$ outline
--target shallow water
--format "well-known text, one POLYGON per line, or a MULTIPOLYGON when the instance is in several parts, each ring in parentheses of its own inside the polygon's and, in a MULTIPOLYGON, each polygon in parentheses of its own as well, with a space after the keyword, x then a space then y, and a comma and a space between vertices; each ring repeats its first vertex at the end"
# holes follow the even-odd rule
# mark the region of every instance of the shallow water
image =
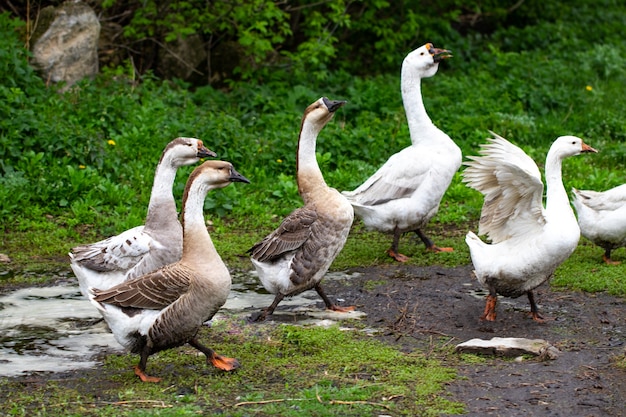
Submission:
MULTIPOLYGON (((123 351, 96 310, 82 295, 77 285, 67 284, 45 287, 25 288, 0 296, 0 376, 12 376, 25 375, 37 372, 58 372, 97 366, 105 353, 123 351)), ((253 272, 233 275, 233 285, 229 298, 219 314, 248 315, 271 304, 274 296, 266 292, 253 272)), ((298 324, 314 324, 327 325, 335 322, 338 317, 360 318, 359 312, 344 314, 330 312, 316 306, 321 300, 315 291, 307 291, 302 294, 282 301, 275 315, 287 320, 298 318, 298 324)), ((351 277, 344 273, 328 273, 324 279, 343 279, 351 277)))

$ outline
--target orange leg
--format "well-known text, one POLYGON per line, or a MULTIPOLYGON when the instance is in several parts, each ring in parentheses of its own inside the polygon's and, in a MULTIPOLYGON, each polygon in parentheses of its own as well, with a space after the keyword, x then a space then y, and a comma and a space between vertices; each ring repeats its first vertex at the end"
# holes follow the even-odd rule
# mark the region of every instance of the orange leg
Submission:
POLYGON ((539 314, 538 309, 538 308, 534 299, 534 295, 532 291, 528 291, 527 294, 531 308, 530 314, 532 318, 535 322, 541 323, 545 322, 544 318, 539 314))
POLYGON ((486 298, 486 303, 483 315, 481 315, 480 320, 495 321, 496 319, 496 313, 495 309, 497 304, 497 295, 490 294, 486 298))

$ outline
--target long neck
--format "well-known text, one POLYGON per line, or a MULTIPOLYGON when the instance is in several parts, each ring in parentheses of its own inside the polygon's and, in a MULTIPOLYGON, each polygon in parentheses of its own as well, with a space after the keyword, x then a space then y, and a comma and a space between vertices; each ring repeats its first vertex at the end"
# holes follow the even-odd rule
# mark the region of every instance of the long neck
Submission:
POLYGON ((402 97, 412 142, 415 143, 421 138, 426 137, 423 134, 424 130, 432 129, 434 126, 425 109, 421 92, 421 76, 412 71, 407 65, 403 65, 401 75, 401 87, 402 97))
POLYGON ((162 227, 171 223, 177 223, 177 221, 172 222, 172 219, 177 219, 177 211, 172 189, 176 174, 177 169, 174 167, 169 159, 163 158, 157 166, 150 198, 145 225, 146 228, 152 228, 157 226, 162 227))
POLYGON ((319 187, 327 187, 316 159, 316 140, 321 128, 305 120, 303 123, 298 144, 297 159, 297 180, 299 192, 306 204, 307 197, 319 187))
POLYGON ((203 210, 205 198, 210 188, 205 185, 194 182, 186 194, 186 197, 183 203, 182 219, 183 231, 183 250, 182 261, 191 264, 195 264, 209 262, 219 256, 214 246, 206 227, 203 210))
POLYGON ((560 157, 551 149, 548 153, 545 165, 546 187, 546 211, 549 213, 556 213, 560 216, 569 216, 574 217, 574 215, 569 202, 568 196, 562 181, 562 158, 560 157))

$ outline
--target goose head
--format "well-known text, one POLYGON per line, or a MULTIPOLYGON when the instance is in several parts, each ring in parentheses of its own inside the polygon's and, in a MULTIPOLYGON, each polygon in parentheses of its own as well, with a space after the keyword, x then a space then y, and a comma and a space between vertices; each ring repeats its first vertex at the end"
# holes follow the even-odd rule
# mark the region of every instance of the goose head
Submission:
POLYGON ((437 72, 439 63, 443 60, 452 57, 451 52, 445 49, 435 48, 432 43, 427 43, 411 52, 404 58, 403 67, 419 74, 421 78, 431 77, 437 72))
POLYGON ((555 152, 556 156, 563 158, 578 155, 582 153, 597 153, 598 151, 585 143, 581 138, 574 136, 562 136, 557 138, 551 147, 551 151, 555 152))
POLYGON ((204 183, 207 189, 215 189, 225 187, 234 182, 238 182, 249 183, 250 181, 240 173, 238 173, 230 162, 218 160, 208 160, 196 168, 190 175, 188 180, 188 184, 198 182, 204 183))
POLYGON ((170 142, 166 147, 162 155, 161 160, 165 158, 169 159, 171 165, 177 168, 180 167, 194 164, 198 162, 200 158, 211 157, 217 157, 216 153, 205 147, 200 139, 193 138, 179 137, 170 142))
POLYGON ((303 124, 305 121, 320 127, 320 129, 331 120, 336 110, 343 106, 347 102, 343 100, 331 100, 325 97, 322 97, 310 105, 306 108, 303 117, 303 124))

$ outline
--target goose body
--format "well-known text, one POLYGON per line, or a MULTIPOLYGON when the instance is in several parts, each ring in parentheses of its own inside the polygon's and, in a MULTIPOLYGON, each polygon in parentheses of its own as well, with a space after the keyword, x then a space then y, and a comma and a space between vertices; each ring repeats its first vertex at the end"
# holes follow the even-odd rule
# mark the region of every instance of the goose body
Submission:
POLYGON ((287 216, 276 230, 257 243, 249 250, 252 262, 264 287, 275 296, 274 303, 260 313, 251 317, 252 321, 262 321, 273 312, 283 297, 295 295, 314 287, 325 303, 326 307, 338 311, 349 311, 355 307, 340 307, 331 302, 323 291, 320 282, 335 258, 344 246, 354 218, 352 206, 339 192, 326 184, 317 162, 315 152, 317 135, 333 116, 335 111, 345 103, 344 101, 333 101, 323 97, 306 108, 302 121, 297 154, 297 178, 298 186, 304 205, 287 216))
POLYGON ((489 291, 483 319, 495 321, 497 294, 513 298, 524 294, 528 295, 533 319, 541 321, 532 290, 550 279, 556 268, 572 254, 578 244, 580 231, 563 185, 561 169, 563 159, 584 152, 596 152, 579 138, 572 136, 563 136, 556 139, 548 152, 545 165, 546 187, 546 206, 543 205, 543 185, 538 167, 520 148, 492 132, 494 136, 480 151, 481 156, 471 157, 463 174, 463 182, 485 195, 479 226, 479 234, 486 234, 492 243, 487 244, 471 231, 467 233, 466 239, 477 279, 489 291))
POLYGON ((183 252, 180 260, 145 275, 125 281, 110 288, 89 288, 89 297, 100 311, 118 342, 132 352, 140 355, 140 361, 134 372, 144 381, 156 382, 160 379, 145 374, 147 359, 151 354, 188 343, 204 353, 209 361, 219 369, 232 370, 238 366, 237 360, 220 356, 197 340, 196 335, 201 325, 212 317, 226 301, 231 285, 230 273, 215 248, 207 230, 203 214, 204 199, 209 190, 225 187, 232 182, 249 182, 227 162, 214 160, 205 162, 194 170, 188 179, 183 198, 182 214, 183 230, 183 252))
POLYGON ((419 236, 429 250, 438 251, 451 251, 451 248, 438 248, 422 231, 437 212, 442 198, 462 162, 461 150, 447 135, 433 124, 424 107, 421 92, 421 79, 433 76, 437 71, 439 62, 443 59, 450 57, 448 50, 438 49, 429 43, 407 54, 403 62, 401 76, 401 86, 402 96, 412 142, 410 146, 391 156, 385 164, 360 186, 353 191, 343 192, 353 206, 356 216, 361 218, 367 228, 394 235, 388 254, 401 263, 409 259, 398 251, 400 237, 403 233, 413 231, 419 236))
POLYGON ((156 169, 145 224, 128 230, 120 234, 95 243, 74 247, 69 254, 71 267, 78 280, 81 291, 87 298, 89 287, 109 288, 126 280, 143 275, 180 259, 182 252, 182 228, 179 220, 172 189, 178 167, 195 164, 202 158, 217 155, 202 145, 202 141, 194 138, 176 138, 165 147, 156 169))
POLYGON ((574 196, 573 203, 578 215, 578 222, 582 235, 605 250, 603 260, 608 264, 619 264, 619 262, 611 260, 611 250, 626 246, 626 184, 601 192, 586 190, 573 190, 574 196))

